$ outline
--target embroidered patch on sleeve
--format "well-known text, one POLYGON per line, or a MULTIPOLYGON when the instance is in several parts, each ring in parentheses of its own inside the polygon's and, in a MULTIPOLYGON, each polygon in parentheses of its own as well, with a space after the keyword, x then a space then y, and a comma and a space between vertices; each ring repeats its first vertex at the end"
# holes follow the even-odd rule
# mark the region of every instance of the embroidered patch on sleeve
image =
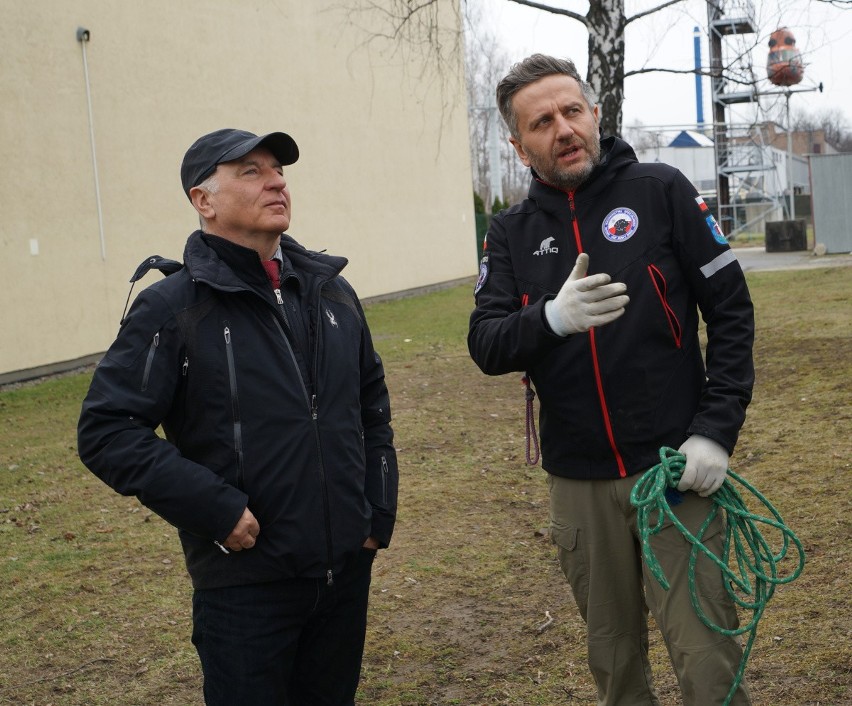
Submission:
POLYGON ((722 245, 727 245, 728 243, 727 239, 701 196, 697 196, 695 200, 699 207, 707 225, 716 242, 722 245))
POLYGON ((487 279, 489 272, 489 258, 487 254, 482 259, 480 265, 479 274, 474 291, 474 297, 484 285, 487 279))

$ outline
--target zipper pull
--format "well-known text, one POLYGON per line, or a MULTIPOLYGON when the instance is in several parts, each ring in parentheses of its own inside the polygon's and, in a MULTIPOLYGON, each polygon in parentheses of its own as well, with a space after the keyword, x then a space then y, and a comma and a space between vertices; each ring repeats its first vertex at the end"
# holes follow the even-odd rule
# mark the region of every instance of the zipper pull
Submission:
POLYGON ((382 455, 381 459, 382 481, 382 502, 387 505, 388 499, 388 483, 389 469, 386 456, 382 455))
POLYGON ((332 586, 334 582, 333 579, 333 573, 331 569, 330 569, 328 570, 327 571, 327 584, 328 586, 332 586))
POLYGON ((157 348, 159 344, 160 334, 159 332, 156 332, 153 338, 153 348, 157 348))
POLYGON ((316 420, 318 416, 317 405, 317 397, 315 393, 311 397, 311 415, 313 420, 316 420))
POLYGON ((186 377, 189 363, 188 357, 185 357, 185 359, 182 365, 182 376, 186 377))
POLYGON ((283 305, 284 303, 280 288, 276 288, 275 287, 274 292, 276 296, 277 302, 279 305, 283 305))
POLYGON ((230 330, 228 326, 227 325, 224 329, 224 336, 226 344, 226 345, 230 345, 231 339, 231 334, 230 330))

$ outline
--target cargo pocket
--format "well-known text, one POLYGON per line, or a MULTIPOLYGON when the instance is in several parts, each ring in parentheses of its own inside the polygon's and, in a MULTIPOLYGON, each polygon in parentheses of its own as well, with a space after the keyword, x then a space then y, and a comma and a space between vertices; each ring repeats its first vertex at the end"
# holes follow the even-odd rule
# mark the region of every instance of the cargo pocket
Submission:
MULTIPOLYGON (((663 530, 651 540, 651 545, 669 581, 675 580, 688 581, 688 565, 692 544, 669 519, 665 520, 663 530)), ((709 558, 699 551, 695 568, 695 584, 697 593, 704 599, 711 601, 729 601, 721 569, 709 558)), ((690 492, 684 495, 684 504, 675 506, 673 510, 689 532, 696 537, 700 528, 713 508, 713 501, 690 492)), ((718 511, 699 541, 720 560, 724 549, 725 531, 725 520, 722 512, 718 511)))
POLYGON ((589 579, 585 554, 582 546, 580 529, 551 522, 551 539, 556 546, 559 563, 562 571, 571 586, 574 597, 583 618, 585 621, 588 602, 589 584, 589 579))

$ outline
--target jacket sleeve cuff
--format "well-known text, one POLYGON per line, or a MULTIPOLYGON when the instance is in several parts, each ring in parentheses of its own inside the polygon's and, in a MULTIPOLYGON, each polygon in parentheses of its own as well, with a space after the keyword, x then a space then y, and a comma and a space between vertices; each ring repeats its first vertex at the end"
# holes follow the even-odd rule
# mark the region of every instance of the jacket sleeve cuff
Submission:
POLYGON ((387 548, 390 543, 395 522, 395 518, 374 507, 371 528, 371 536, 379 542, 380 548, 387 548))
POLYGON ((247 506, 247 498, 243 494, 242 498, 236 497, 231 501, 225 511, 221 513, 221 519, 217 523, 214 535, 216 541, 223 542, 229 536, 236 526, 247 506))
POLYGON ((733 440, 719 433, 718 430, 706 427, 701 425, 693 424, 687 431, 688 436, 697 435, 705 437, 720 444, 727 452, 729 456, 733 455, 737 439, 735 437, 733 440))
POLYGON ((534 305, 540 307, 540 320, 544 331, 549 337, 563 342, 568 336, 561 336, 554 331, 550 325, 545 312, 545 308, 546 302, 555 298, 554 296, 550 295, 544 297, 534 305))

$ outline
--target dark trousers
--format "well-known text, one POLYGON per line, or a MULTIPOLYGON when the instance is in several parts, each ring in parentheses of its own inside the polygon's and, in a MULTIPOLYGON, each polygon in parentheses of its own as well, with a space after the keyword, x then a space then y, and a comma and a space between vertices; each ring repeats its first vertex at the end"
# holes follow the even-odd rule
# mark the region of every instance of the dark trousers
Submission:
POLYGON ((269 583, 213 589, 196 590, 193 597, 193 642, 199 654, 204 678, 204 695, 207 706, 354 706, 354 698, 359 680, 366 628, 368 598, 374 550, 363 550, 328 586, 326 579, 290 579, 269 583))

